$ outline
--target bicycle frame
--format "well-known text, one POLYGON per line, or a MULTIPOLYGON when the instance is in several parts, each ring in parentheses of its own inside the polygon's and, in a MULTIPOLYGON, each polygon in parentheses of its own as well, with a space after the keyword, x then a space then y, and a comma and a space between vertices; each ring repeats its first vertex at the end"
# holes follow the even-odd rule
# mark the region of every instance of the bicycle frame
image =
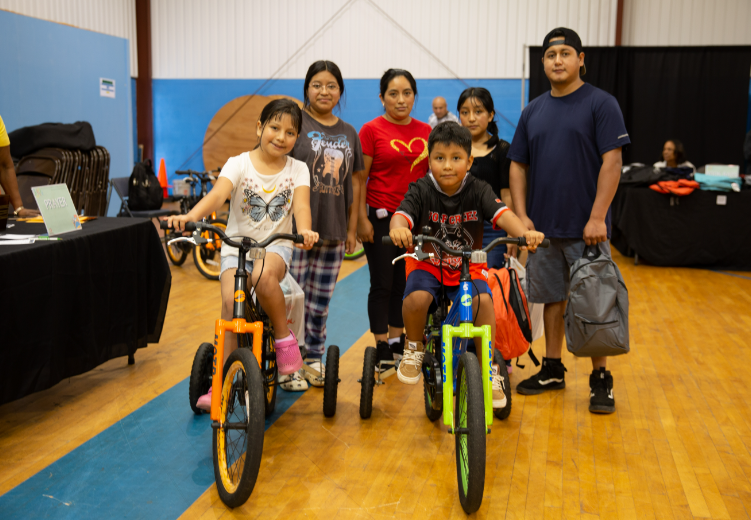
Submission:
POLYGON ((454 300, 446 318, 441 325, 441 350, 443 377, 443 422, 454 432, 453 399, 453 387, 454 383, 453 368, 459 357, 466 349, 466 339, 482 337, 482 346, 477 351, 482 371, 484 402, 486 425, 491 426, 493 421, 491 359, 492 361, 491 325, 485 325, 477 327, 473 324, 472 307, 472 283, 469 271, 469 258, 462 256, 462 272, 459 292, 454 300), (458 340, 458 349, 454 348, 454 340, 458 340))
MULTIPOLYGON (((227 331, 237 334, 253 333, 252 351, 260 368, 262 360, 263 321, 247 323, 244 317, 245 300, 248 296, 245 290, 247 283, 248 273, 245 268, 246 258, 246 251, 244 247, 238 249, 238 267, 235 275, 234 294, 233 318, 230 322, 222 319, 216 319, 212 373, 212 392, 211 415, 212 422, 219 420, 223 381, 224 339, 227 331)), ((243 246, 250 247, 250 239, 243 238, 243 246)))

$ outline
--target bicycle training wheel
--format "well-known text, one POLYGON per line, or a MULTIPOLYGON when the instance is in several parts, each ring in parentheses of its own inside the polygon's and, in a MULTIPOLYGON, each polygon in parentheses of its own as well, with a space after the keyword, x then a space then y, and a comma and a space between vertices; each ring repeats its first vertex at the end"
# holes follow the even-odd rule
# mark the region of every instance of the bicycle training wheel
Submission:
POLYGON ((336 412, 338 384, 339 382, 339 361, 340 351, 338 346, 334 345, 330 345, 327 350, 324 380, 323 411, 325 417, 333 417, 336 412))
POLYGON ((373 391, 375 384, 376 349, 373 347, 366 347, 365 351, 362 377, 361 382, 360 411, 360 415, 362 419, 366 419, 370 418, 372 411, 373 391))
POLYGON ((355 260, 361 257, 365 254, 365 251, 361 241, 358 239, 356 243, 355 250, 352 254, 345 254, 345 260, 355 260))
POLYGON ((468 515, 478 510, 482 502, 485 477, 486 431, 481 373, 479 363, 475 355, 468 352, 460 357, 457 369, 457 385, 455 403, 455 432, 457 479, 461 506, 468 515))
MULTIPOLYGON (((219 280, 221 265, 220 266, 221 256, 221 241, 219 235, 211 231, 204 231, 201 235, 202 237, 211 240, 207 243, 193 248, 193 255, 195 264, 200 273, 205 277, 211 280, 219 280)), ((209 224, 226 231, 227 222, 221 219, 209 220, 209 224)))
POLYGON ((165 235, 165 243, 167 255, 170 260, 175 266, 179 266, 183 264, 188 256, 189 250, 184 242, 180 242, 169 245, 168 242, 177 237, 170 228, 164 231, 165 235))
POLYGON ((212 383, 213 351, 215 349, 211 343, 203 343, 199 347, 194 358, 189 383, 189 400, 190 406, 194 413, 198 415, 205 413, 204 410, 197 408, 196 404, 199 398, 208 393, 212 383))
POLYGON ((493 363, 498 364, 500 374, 503 378, 503 387, 507 402, 505 407, 501 409, 494 409, 494 413, 495 417, 501 420, 508 418, 511 412, 512 404, 512 395, 509 375, 506 364, 499 350, 493 348, 493 363))
POLYGON ((264 403, 262 378, 258 364, 250 349, 236 349, 229 357, 224 367, 224 374, 219 421, 220 426, 213 429, 213 458, 215 479, 219 496, 227 506, 233 508, 244 504, 252 492, 258 476, 263 448, 264 432, 264 403))

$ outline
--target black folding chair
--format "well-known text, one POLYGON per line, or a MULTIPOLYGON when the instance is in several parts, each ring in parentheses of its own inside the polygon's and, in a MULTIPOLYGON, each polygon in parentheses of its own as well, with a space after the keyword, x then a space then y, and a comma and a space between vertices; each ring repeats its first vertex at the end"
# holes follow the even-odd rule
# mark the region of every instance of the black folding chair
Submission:
MULTIPOLYGON (((174 210, 162 209, 147 211, 139 211, 131 210, 128 206, 128 189, 129 177, 110 179, 110 185, 117 193, 121 200, 121 206, 117 216, 120 217, 131 217, 155 219, 165 216, 177 215, 179 212, 174 210)), ((111 195, 111 190, 108 196, 108 207, 109 205, 109 199, 111 195)))

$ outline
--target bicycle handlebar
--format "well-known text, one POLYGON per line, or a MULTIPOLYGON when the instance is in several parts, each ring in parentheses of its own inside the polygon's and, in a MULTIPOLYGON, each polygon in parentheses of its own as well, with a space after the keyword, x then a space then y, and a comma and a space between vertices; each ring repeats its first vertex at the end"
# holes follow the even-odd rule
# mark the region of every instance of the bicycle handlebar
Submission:
MULTIPOLYGON (((414 235, 414 242, 431 243, 438 246, 442 250, 448 254, 454 256, 462 256, 467 252, 450 248, 442 241, 434 237, 423 235, 414 235)), ((522 247, 527 245, 525 237, 512 238, 508 237, 499 237, 482 249, 486 253, 501 244, 516 245, 522 247)), ((382 236, 382 243, 385 245, 394 244, 390 236, 382 236)), ((550 241, 546 237, 538 247, 549 248, 550 241)))
MULTIPOLYGON (((220 236, 220 240, 233 247, 240 248, 244 247, 242 243, 232 240, 222 229, 203 222, 185 222, 185 231, 194 232, 210 231, 215 233, 220 236)), ((261 249, 266 247, 275 241, 280 239, 292 241, 294 243, 304 243, 304 237, 299 234, 275 233, 270 236, 264 241, 251 244, 250 248, 256 248, 261 249)), ((160 229, 172 229, 167 221, 160 221, 160 229)))

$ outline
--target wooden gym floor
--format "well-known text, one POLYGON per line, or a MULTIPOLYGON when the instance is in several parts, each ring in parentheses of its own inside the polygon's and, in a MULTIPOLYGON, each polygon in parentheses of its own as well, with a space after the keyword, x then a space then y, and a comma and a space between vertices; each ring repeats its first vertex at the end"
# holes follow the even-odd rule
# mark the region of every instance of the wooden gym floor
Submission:
MULTIPOLYGON (((228 511, 218 498, 212 477, 210 433, 205 416, 196 419, 188 407, 186 380, 197 344, 210 338, 220 301, 218 285, 201 277, 189 259, 182 267, 172 267, 172 290, 161 343, 136 352, 136 365, 128 366, 125 358, 113 360, 90 372, 0 408, 0 508, 3 518, 197 518, 436 519, 465 517, 457 499, 454 441, 439 421, 431 423, 424 417, 422 385, 409 387, 392 378, 376 389, 371 420, 360 420, 358 410, 363 351, 372 341, 366 321, 367 267, 364 262, 345 262, 329 334, 352 339, 341 359, 337 415, 329 420, 322 416, 322 389, 312 388, 300 396, 280 391, 284 409, 267 429, 260 477, 251 498, 243 507, 228 511)), ((505 422, 496 420, 487 441, 486 488, 478 518, 605 518, 748 518, 751 514, 751 411, 745 397, 751 393, 744 367, 751 326, 751 278, 748 274, 637 266, 615 253, 630 292, 631 354, 611 360, 617 413, 605 417, 587 412, 590 363, 565 354, 567 390, 527 398, 514 393, 512 414, 505 422)), ((512 386, 535 371, 530 361, 523 358, 526 369, 513 368, 512 386)), ((544 338, 532 346, 539 357, 544 353, 544 338)))

